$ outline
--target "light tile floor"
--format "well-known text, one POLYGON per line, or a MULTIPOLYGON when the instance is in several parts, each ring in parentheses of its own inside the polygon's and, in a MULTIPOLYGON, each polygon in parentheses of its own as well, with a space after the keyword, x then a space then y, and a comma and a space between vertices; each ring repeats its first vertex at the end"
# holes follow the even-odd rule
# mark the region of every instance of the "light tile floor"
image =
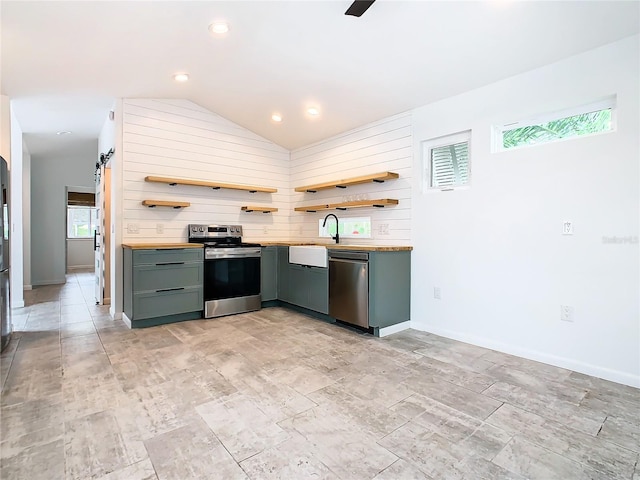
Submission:
POLYGON ((121 321, 111 321, 106 308, 93 305, 93 275, 87 273, 69 275, 67 285, 42 287, 26 293, 28 306, 13 313, 17 333, 1 360, 1 479, 309 479, 562 479, 640 479, 640 390, 420 332, 408 331, 379 339, 280 308, 216 319, 193 321, 140 330, 128 330, 121 321))

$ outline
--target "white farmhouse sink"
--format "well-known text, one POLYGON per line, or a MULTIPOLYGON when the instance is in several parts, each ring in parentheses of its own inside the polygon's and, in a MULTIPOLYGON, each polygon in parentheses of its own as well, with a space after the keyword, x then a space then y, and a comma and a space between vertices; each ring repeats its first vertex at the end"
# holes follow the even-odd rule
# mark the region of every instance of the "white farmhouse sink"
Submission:
POLYGON ((310 266, 323 267, 328 267, 327 250, 325 246, 319 246, 315 245, 313 246, 289 246, 289 262, 291 263, 310 266))

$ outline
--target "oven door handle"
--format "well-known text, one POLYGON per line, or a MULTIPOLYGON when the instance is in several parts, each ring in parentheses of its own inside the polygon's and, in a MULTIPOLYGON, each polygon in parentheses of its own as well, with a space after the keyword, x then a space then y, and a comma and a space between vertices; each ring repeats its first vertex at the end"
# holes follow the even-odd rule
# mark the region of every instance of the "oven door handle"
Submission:
POLYGON ((256 258, 261 258, 261 249, 249 250, 250 251, 245 250, 241 252, 237 252, 227 251, 219 253, 209 253, 205 251, 205 260, 227 259, 256 258))
POLYGON ((183 265, 186 263, 184 262, 165 262, 161 263, 156 263, 156 266, 161 266, 178 265, 183 265))
POLYGON ((184 287, 176 287, 178 288, 174 288, 160 289, 156 290, 156 293, 165 292, 178 291, 183 290, 186 288, 184 287))
POLYGON ((205 257, 205 261, 208 260, 233 259, 254 258, 259 258, 262 256, 259 254, 248 254, 236 255, 226 254, 224 255, 217 255, 210 257, 205 257))

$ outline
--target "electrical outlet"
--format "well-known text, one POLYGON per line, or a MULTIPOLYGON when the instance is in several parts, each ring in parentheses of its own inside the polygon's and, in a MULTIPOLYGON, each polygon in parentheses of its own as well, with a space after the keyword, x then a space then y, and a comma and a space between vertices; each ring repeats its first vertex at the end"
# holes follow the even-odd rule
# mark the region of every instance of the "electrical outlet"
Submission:
POLYGON ((573 235, 573 224, 571 220, 565 220, 563 223, 562 230, 562 234, 565 235, 573 235))
POLYGON ((562 305, 561 306, 561 312, 560 319, 563 321, 569 322, 573 322, 574 320, 574 310, 572 306, 562 305))
POLYGON ((439 287, 434 287, 433 292, 434 299, 436 299, 440 300, 441 298, 441 288, 439 287))
POLYGON ((389 224, 384 223, 380 223, 378 229, 379 235, 389 235, 389 224))
POLYGON ((138 234, 139 232, 139 225, 135 223, 128 223, 127 226, 127 233, 132 234, 138 234))
POLYGON ((164 232, 164 225, 160 223, 156 224, 156 233, 159 234, 163 234, 164 232))
POLYGON ((266 234, 264 235, 268 234, 268 228, 265 224, 265 226, 263 226, 263 234, 266 234))

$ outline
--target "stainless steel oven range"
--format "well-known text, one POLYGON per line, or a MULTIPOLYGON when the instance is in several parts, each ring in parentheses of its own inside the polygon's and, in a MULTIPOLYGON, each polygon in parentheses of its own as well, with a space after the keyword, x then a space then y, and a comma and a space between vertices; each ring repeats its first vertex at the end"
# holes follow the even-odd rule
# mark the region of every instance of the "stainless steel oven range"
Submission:
POLYGON ((261 278, 260 268, 261 248, 259 244, 242 243, 242 227, 238 225, 211 225, 189 224, 189 243, 204 243, 204 306, 205 318, 209 318, 261 309, 261 294, 260 290, 261 278))

